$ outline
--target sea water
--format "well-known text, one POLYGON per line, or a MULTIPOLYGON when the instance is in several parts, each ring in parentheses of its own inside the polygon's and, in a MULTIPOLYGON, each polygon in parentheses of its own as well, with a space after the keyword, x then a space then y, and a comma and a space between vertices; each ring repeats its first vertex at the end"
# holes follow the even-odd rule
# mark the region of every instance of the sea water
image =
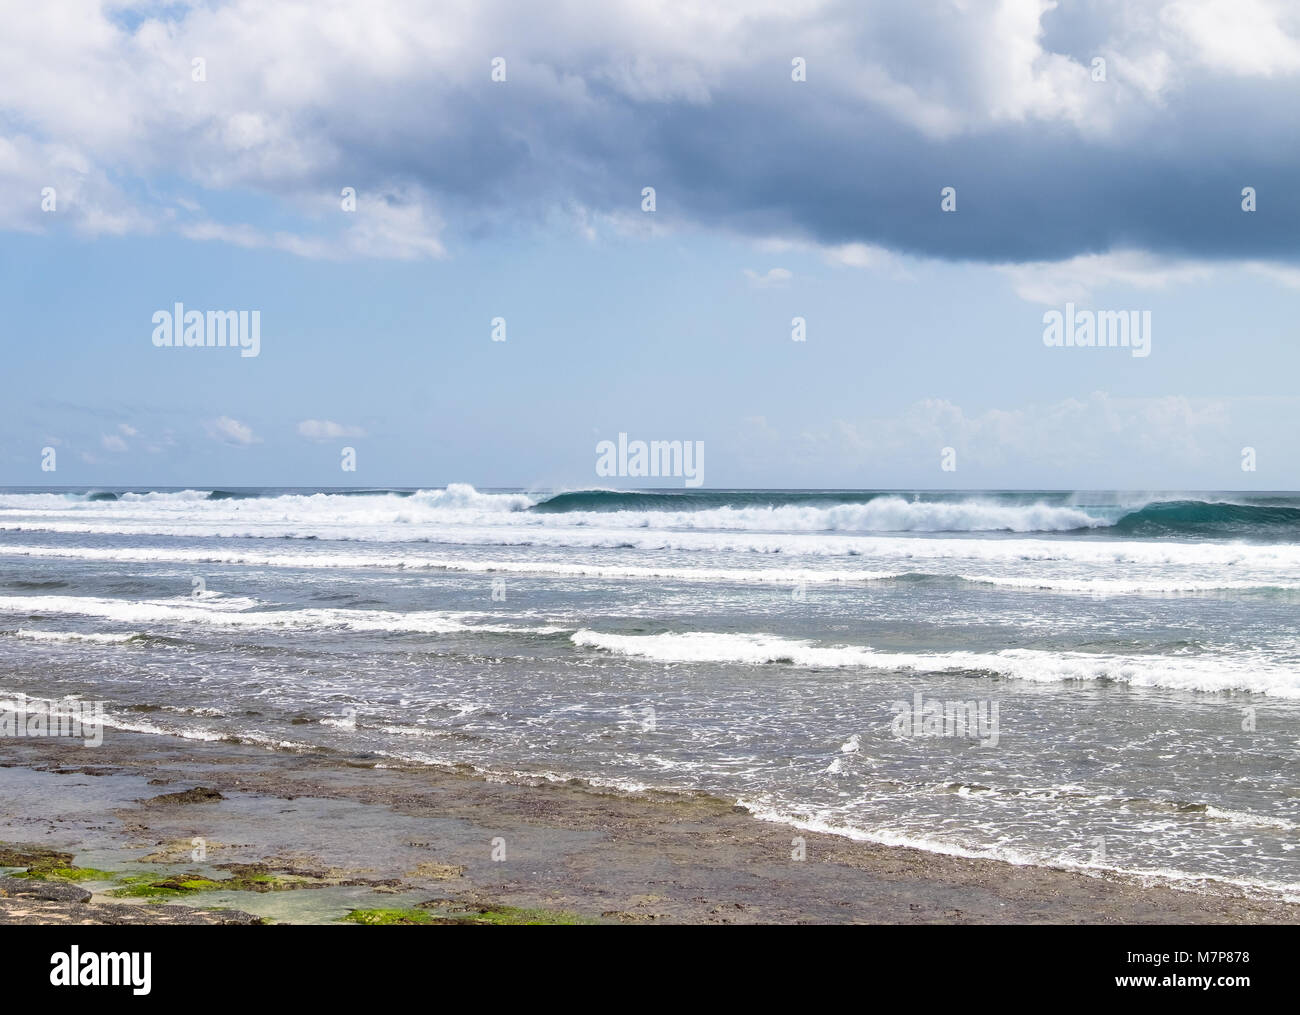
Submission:
POLYGON ((1264 894, 1300 898, 1300 496, 1288 494, 836 491, 486 491, 458 485, 428 490, 0 490, 0 698, 102 701, 109 740, 115 729, 367 757, 383 764, 468 764, 510 779, 581 778, 600 786, 706 791, 739 800, 762 816, 875 841, 1029 863, 1155 876, 1193 887, 1215 878, 1264 894))

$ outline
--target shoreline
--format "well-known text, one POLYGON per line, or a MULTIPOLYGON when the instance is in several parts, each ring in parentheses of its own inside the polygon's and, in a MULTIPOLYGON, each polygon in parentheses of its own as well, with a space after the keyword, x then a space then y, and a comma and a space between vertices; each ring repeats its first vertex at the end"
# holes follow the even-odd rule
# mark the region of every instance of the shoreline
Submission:
POLYGON ((512 783, 468 771, 410 766, 376 768, 376 759, 289 752, 224 741, 195 741, 116 730, 94 751, 57 739, 0 739, 0 844, 11 866, 34 848, 69 855, 24 880, 0 882, 0 923, 149 922, 405 923, 1051 923, 1298 923, 1300 904, 1258 897, 1219 881, 1191 891, 1135 876, 1098 875, 879 844, 769 821, 717 797, 660 793, 625 794, 572 783, 512 783), (43 900, 6 891, 40 892, 41 884, 92 893, 89 901, 43 900))

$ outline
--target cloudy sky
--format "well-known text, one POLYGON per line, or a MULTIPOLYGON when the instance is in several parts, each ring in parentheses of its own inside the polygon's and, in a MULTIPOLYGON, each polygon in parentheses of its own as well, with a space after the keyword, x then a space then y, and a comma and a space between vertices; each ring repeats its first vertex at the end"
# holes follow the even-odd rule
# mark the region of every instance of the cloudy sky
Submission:
POLYGON ((705 441, 707 486, 1293 489, 1300 486, 1300 345, 1293 317, 1300 298, 1300 6, 1266 0, 824 2, 820 0, 568 3, 366 0, 0 3, 0 297, 5 308, 0 484, 594 486, 597 441, 611 437, 705 441), (1093 311, 1151 311, 1151 350, 1045 347, 1043 314, 1068 302, 1093 311), (261 353, 153 345, 155 311, 186 309, 260 311, 261 353), (357 472, 340 471, 342 448, 356 449, 357 472), (42 448, 55 448, 57 471, 42 472, 42 448), (1244 447, 1256 449, 1257 472, 1241 470, 1244 447), (940 469, 942 448, 955 449, 957 471, 940 469), (793 318, 806 320, 806 342, 791 341, 793 318), (505 341, 492 341, 492 319, 505 318, 505 341))

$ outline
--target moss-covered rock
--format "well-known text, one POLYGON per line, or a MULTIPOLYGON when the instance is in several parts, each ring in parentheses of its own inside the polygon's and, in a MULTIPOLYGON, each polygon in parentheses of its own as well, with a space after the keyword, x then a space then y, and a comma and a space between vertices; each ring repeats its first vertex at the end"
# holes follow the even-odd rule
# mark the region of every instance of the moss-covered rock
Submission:
POLYGON ((122 878, 123 886, 106 893, 114 897, 159 900, 176 898, 200 892, 231 891, 262 893, 301 889, 348 886, 383 887, 388 883, 333 877, 327 872, 278 871, 263 864, 242 864, 220 864, 218 869, 229 872, 228 878, 210 878, 191 872, 161 878, 155 875, 135 875, 122 878))
POLYGON ((444 922, 427 911, 419 909, 356 909, 351 911, 340 921, 365 925, 399 925, 428 924, 444 922))
POLYGON ((495 925, 583 925, 594 924, 600 922, 572 912, 539 908, 521 908, 505 906, 499 906, 481 910, 457 920, 456 922, 465 923, 495 925))
POLYGON ((29 869, 51 867, 67 867, 72 865, 73 854, 41 847, 0 844, 0 868, 11 867, 29 869))
POLYGON ((445 900, 433 900, 415 909, 360 909, 351 911, 342 921, 367 925, 408 925, 412 924, 513 926, 526 925, 587 925, 601 922, 572 912, 540 908, 522 908, 506 906, 468 907, 445 900))
POLYGON ((222 882, 187 874, 160 879, 149 876, 129 876, 122 879, 124 883, 122 887, 106 892, 110 896, 120 898, 137 898, 149 900, 161 900, 181 898, 199 892, 220 890, 225 886, 222 882))
POLYGON ((17 846, 0 844, 0 867, 20 867, 25 869, 9 876, 14 878, 32 881, 58 881, 65 882, 115 880, 116 876, 111 872, 90 868, 79 867, 72 863, 73 854, 41 847, 17 846))
POLYGON ((401 882, 395 879, 374 880, 349 876, 349 872, 332 869, 311 869, 289 866, 274 866, 262 863, 243 864, 239 863, 225 863, 218 865, 218 869, 230 872, 231 880, 222 883, 231 889, 261 892, 279 891, 306 888, 339 887, 368 887, 378 890, 397 888, 401 882))
POLYGON ((55 880, 72 882, 87 881, 114 881, 118 876, 112 872, 97 869, 72 866, 33 867, 24 872, 12 875, 17 878, 40 880, 55 880))

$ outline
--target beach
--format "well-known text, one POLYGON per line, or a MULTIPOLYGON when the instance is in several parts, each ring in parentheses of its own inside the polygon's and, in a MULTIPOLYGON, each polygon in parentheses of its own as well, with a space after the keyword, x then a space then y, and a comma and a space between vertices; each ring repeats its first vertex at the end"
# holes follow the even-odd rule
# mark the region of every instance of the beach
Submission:
POLYGON ((589 922, 621 924, 869 923, 874 924, 1290 923, 1300 919, 1300 906, 1245 896, 1229 886, 1206 883, 1196 891, 1176 890, 1141 879, 1106 877, 859 842, 757 819, 727 801, 702 795, 615 794, 567 784, 511 785, 441 768, 391 768, 223 743, 186 743, 124 733, 95 751, 93 766, 55 741, 0 742, 0 776, 7 790, 0 808, 0 844, 72 852, 74 864, 109 876, 73 883, 94 893, 91 904, 0 897, 0 923, 30 922, 301 923, 359 922, 369 913, 386 922, 589 922), (159 898, 112 898, 127 877, 174 884, 246 879, 256 869, 276 887, 227 890, 215 887, 159 898), (190 858, 196 838, 206 842, 205 862, 190 858), (792 859, 792 839, 804 839, 805 859, 792 859), (188 802, 149 802, 188 792, 188 802), (504 845, 505 859, 493 860, 494 839, 504 845))
MULTIPOLYGON (((47 845, 69 855, 59 865, 109 873, 64 875, 105 904, 206 905, 281 921, 389 920, 434 898, 624 922, 1293 920, 1300 799, 1294 787, 1300 692, 1295 646, 1300 503, 1294 496, 826 491, 483 491, 456 485, 432 490, 97 490, 0 492, 0 751, 6 844, 47 845)), ((421 910, 417 922, 466 919, 462 910, 421 910)))

